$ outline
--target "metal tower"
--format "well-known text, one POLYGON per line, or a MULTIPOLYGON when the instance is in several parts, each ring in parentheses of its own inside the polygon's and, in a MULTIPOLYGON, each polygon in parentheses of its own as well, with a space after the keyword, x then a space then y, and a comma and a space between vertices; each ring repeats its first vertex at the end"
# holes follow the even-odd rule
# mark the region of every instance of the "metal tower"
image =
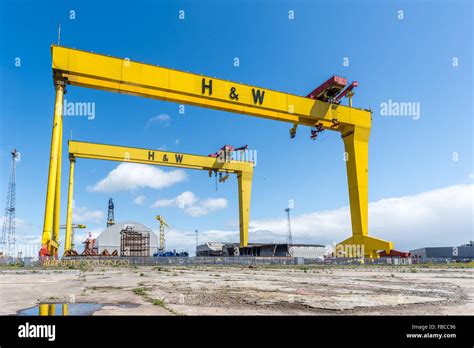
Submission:
POLYGON ((290 208, 286 208, 285 211, 286 212, 287 212, 288 229, 287 242, 288 245, 292 245, 293 244, 292 239, 291 227, 290 216, 290 208))
POLYGON ((199 246, 198 241, 198 231, 196 228, 195 232, 196 238, 196 251, 197 253, 198 244, 199 246))
POLYGON ((114 217, 114 205, 113 200, 114 199, 110 198, 108 204, 108 214, 107 223, 107 227, 109 227, 115 224, 114 217))
POLYGON ((13 256, 15 249, 15 216, 16 194, 16 163, 19 159, 20 153, 15 149, 11 152, 12 158, 12 166, 11 170, 9 183, 4 217, 2 231, 2 249, 3 255, 13 256))

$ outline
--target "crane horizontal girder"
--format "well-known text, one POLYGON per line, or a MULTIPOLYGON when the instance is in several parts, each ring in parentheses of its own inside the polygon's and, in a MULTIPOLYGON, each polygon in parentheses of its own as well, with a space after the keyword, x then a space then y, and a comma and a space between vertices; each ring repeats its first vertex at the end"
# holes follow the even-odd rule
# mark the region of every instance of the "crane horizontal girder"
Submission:
POLYGON ((69 154, 74 157, 115 161, 149 164, 153 164, 163 166, 186 168, 200 170, 208 170, 233 173, 246 172, 253 173, 253 163, 242 161, 224 161, 222 162, 215 158, 191 154, 131 147, 119 146, 95 143, 73 141, 69 141, 69 154))
POLYGON ((296 95, 215 78, 181 71, 109 56, 52 45, 52 70, 66 78, 68 83, 73 85, 110 91, 199 106, 272 119, 287 122, 310 126, 314 126, 317 122, 322 122, 324 126, 331 127, 333 119, 337 119, 341 125, 340 130, 344 129, 343 125, 354 125, 371 128, 371 112, 346 106, 333 104, 296 95))

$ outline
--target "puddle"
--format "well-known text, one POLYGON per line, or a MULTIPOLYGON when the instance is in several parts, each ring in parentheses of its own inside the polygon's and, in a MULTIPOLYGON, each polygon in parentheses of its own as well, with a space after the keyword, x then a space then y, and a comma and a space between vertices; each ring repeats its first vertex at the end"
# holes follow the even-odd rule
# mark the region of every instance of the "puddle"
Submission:
POLYGON ((98 303, 56 303, 40 304, 33 307, 28 308, 18 311, 17 314, 19 316, 64 316, 68 315, 79 316, 89 316, 100 309, 105 306, 109 306, 123 308, 135 308, 139 306, 139 304, 125 302, 121 302, 116 304, 98 303))
POLYGON ((121 302, 116 305, 112 305, 112 306, 116 306, 120 308, 135 308, 141 305, 139 305, 139 304, 123 302, 121 302))
POLYGON ((24 309, 17 312, 17 315, 22 316, 61 316, 66 315, 85 316, 89 316, 101 308, 104 304, 92 303, 51 303, 47 304, 40 304, 33 307, 24 309))

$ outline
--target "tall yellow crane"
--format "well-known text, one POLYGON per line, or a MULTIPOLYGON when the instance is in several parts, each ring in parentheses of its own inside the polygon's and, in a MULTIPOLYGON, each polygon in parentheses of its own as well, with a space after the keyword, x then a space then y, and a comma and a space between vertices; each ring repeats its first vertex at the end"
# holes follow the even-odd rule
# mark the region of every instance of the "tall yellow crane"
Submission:
MULTIPOLYGON (((138 148, 74 141, 68 141, 70 165, 69 178, 69 188, 67 204, 66 230, 65 245, 65 252, 71 249, 72 211, 75 166, 77 158, 104 160, 155 165, 170 167, 194 169, 217 173, 236 174, 238 181, 239 212, 240 232, 240 242, 241 246, 246 246, 248 242, 248 233, 250 210, 250 206, 252 183, 254 164, 248 161, 237 161, 230 159, 222 161, 218 158, 210 156, 204 156, 166 151, 138 148)), ((160 239, 160 246, 164 246, 164 239, 162 245, 160 239)))
POLYGON ((312 127, 311 137, 315 139, 318 133, 325 130, 332 130, 340 133, 344 143, 352 229, 352 236, 340 243, 342 245, 363 245, 365 256, 376 257, 378 250, 390 251, 394 244, 368 235, 368 145, 371 128, 371 111, 352 107, 353 84, 336 97, 333 91, 337 91, 340 86, 338 79, 332 81, 333 85, 321 90, 316 89, 307 96, 301 96, 171 69, 114 57, 54 45, 51 47, 53 76, 56 92, 48 181, 42 242, 42 254, 49 255, 57 253, 57 223, 59 216, 59 197, 62 139, 62 115, 63 101, 66 84, 192 105, 291 123, 290 136, 295 137, 297 126, 302 125, 312 127), (345 94, 349 99, 349 106, 340 105, 336 99, 345 94))
POLYGON ((166 222, 162 216, 158 215, 157 214, 156 219, 160 222, 160 226, 159 245, 159 251, 164 253, 165 251, 165 234, 164 236, 165 231, 165 227, 169 227, 169 226, 166 222))

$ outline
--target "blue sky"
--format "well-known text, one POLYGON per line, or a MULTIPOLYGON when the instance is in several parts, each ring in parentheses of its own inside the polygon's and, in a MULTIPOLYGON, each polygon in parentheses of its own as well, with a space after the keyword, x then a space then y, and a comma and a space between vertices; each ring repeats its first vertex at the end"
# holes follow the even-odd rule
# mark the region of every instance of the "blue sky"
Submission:
MULTIPOLYGON (((359 82, 353 106, 373 109, 373 124, 370 148, 369 202, 376 202, 388 198, 409 197, 439 189, 462 187, 448 196, 457 199, 459 192, 468 194, 465 206, 452 212, 452 220, 461 221, 456 235, 446 236, 439 230, 437 244, 451 245, 472 239, 473 116, 472 45, 472 3, 468 1, 241 1, 138 1, 125 3, 88 1, 1 1, 0 10, 0 166, 0 202, 2 210, 6 193, 11 149, 16 148, 22 153, 17 176, 17 199, 18 237, 26 239, 41 236, 54 100, 51 66, 50 44, 57 42, 57 25, 61 23, 61 45, 208 75, 302 95, 306 94, 333 74, 338 74, 359 82), (389 101, 420 103, 420 118, 382 116, 380 104, 389 101), (185 20, 178 19, 180 9, 185 11, 185 20), (234 57, 239 57, 240 67, 234 67, 234 57), (294 11, 294 20, 288 19, 289 11, 294 11), (349 66, 343 66, 344 58, 349 58, 349 66), (21 66, 14 66, 17 58, 21 59, 21 66)), ((309 140, 309 128, 300 128, 295 139, 288 139, 288 124, 246 116, 187 106, 184 115, 179 114, 177 104, 69 86, 66 99, 71 102, 95 102, 95 118, 69 117, 64 118, 64 141, 71 136, 77 140, 153 148, 165 147, 169 150, 208 155, 225 144, 248 145, 258 153, 254 179, 251 218, 256 228, 251 237, 284 241, 284 209, 291 198, 295 203, 295 241, 326 244, 340 237, 314 225, 315 233, 298 233, 298 216, 336 210, 349 204, 342 141, 337 133, 326 132, 315 142, 309 140), (169 115, 169 122, 152 122, 147 128, 148 120, 160 115, 169 115)), ((119 163, 85 160, 78 160, 76 172, 75 200, 90 230, 99 231, 105 224, 108 197, 115 199, 117 221, 134 220, 157 229, 155 214, 162 213, 174 228, 169 237, 172 248, 192 249, 194 242, 191 232, 198 228, 206 239, 234 238, 238 220, 237 185, 234 177, 215 191, 215 182, 204 172, 186 170, 186 180, 161 189, 147 187, 115 192, 95 192, 88 189, 107 176, 119 163), (189 190, 201 201, 224 198, 228 207, 194 218, 178 207, 150 208, 156 200, 173 198, 189 190), (138 195, 147 197, 141 206, 133 202, 138 195)), ((410 248, 424 245, 397 234, 393 227, 384 231, 372 231, 368 233, 394 241, 396 247, 410 248)), ((68 168, 63 167, 62 205, 65 209, 68 168)), ((438 199, 447 206, 436 207, 442 215, 450 205, 443 196, 438 199)), ((420 220, 407 227, 417 231, 424 222, 420 220)), ((63 163, 67 164, 67 154, 63 154, 63 163)), ((348 229, 341 237, 351 235, 348 229)))

